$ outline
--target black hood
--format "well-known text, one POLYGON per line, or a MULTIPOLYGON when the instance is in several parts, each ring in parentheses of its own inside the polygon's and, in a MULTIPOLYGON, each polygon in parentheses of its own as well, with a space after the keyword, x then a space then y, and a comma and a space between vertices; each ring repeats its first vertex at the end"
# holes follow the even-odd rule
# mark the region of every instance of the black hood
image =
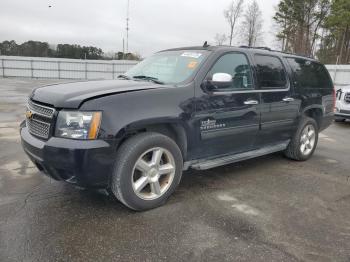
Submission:
POLYGON ((73 82, 69 83, 49 85, 35 89, 30 98, 35 101, 44 103, 59 108, 78 108, 85 101, 95 97, 113 94, 129 92, 157 88, 161 88, 162 86, 151 82, 124 80, 102 80, 98 81, 73 82))

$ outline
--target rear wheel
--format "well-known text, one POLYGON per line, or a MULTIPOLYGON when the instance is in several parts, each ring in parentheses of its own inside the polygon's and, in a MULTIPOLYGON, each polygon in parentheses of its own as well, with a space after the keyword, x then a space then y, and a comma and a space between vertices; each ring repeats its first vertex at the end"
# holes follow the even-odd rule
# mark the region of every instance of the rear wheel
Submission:
POLYGON ((151 133, 147 132, 134 136, 125 142, 118 151, 115 171, 113 175, 111 189, 115 196, 123 203, 130 208, 136 210, 145 210, 154 208, 163 204, 175 190, 181 179, 183 163, 181 151, 173 140, 166 136, 156 133, 151 133))
POLYGON ((287 157, 291 159, 300 161, 304 161, 310 158, 314 152, 318 141, 318 127, 316 122, 314 119, 307 117, 303 117, 300 124, 298 129, 293 137, 284 153, 287 157))

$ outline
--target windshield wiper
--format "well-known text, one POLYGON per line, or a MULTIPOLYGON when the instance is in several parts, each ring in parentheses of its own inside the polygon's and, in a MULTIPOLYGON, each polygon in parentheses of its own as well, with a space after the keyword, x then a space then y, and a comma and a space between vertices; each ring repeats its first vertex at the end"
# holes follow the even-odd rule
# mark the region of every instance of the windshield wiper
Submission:
POLYGON ((134 79, 137 79, 150 81, 154 82, 154 83, 163 85, 164 83, 164 82, 157 80, 159 79, 154 77, 142 75, 136 75, 138 76, 133 76, 134 79))
POLYGON ((122 79, 130 80, 130 77, 129 77, 125 75, 121 74, 120 76, 119 74, 117 78, 122 79))

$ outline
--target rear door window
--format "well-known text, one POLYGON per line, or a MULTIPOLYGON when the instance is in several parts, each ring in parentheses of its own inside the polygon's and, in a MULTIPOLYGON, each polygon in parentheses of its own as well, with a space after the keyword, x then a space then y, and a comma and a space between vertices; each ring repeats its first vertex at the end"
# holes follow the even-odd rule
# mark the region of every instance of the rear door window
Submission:
POLYGON ((294 85, 298 88, 333 88, 332 83, 327 70, 323 65, 312 61, 300 58, 287 58, 287 60, 292 69, 293 73, 294 85))
POLYGON ((272 56, 265 55, 261 55, 255 54, 255 62, 256 62, 259 85, 260 89, 282 89, 287 88, 287 81, 286 72, 284 67, 280 59, 276 57, 272 56))

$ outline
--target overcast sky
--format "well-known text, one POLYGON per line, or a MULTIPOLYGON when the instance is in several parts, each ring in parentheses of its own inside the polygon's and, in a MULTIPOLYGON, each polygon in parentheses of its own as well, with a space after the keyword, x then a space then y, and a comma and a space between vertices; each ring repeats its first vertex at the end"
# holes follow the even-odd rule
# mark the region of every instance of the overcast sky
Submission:
MULTIPOLYGON (((65 43, 96 46, 102 48, 105 52, 112 51, 122 51, 122 40, 125 36, 126 0, 0 0, 0 41, 13 39, 20 43, 29 40, 47 41, 51 44, 65 43)), ((212 43, 216 33, 229 33, 229 28, 223 16, 223 11, 232 0, 130 0, 130 22, 129 51, 139 53, 143 56, 147 56, 156 51, 167 48, 192 45, 200 45, 206 40, 212 43)), ((272 18, 275 8, 279 0, 257 0, 262 10, 264 22, 264 35, 265 45, 269 46, 274 40, 272 32, 272 18)), ((246 5, 250 0, 245 0, 246 5)))

